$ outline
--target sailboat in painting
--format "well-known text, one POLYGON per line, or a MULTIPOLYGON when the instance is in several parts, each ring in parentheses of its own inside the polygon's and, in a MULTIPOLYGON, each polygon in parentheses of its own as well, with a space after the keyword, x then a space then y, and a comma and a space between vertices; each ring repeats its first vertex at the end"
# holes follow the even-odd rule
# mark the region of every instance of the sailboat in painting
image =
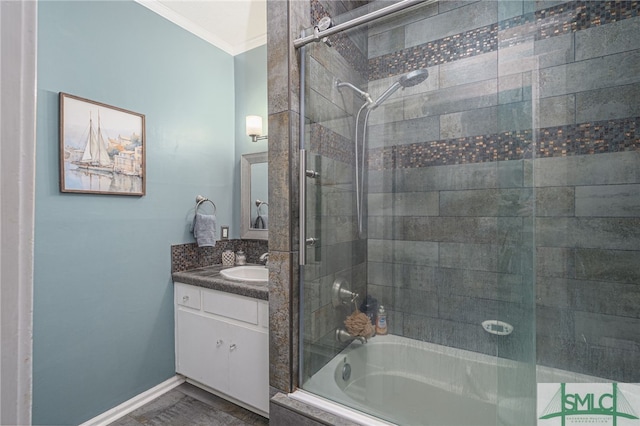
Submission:
POLYGON ((93 126, 93 121, 90 114, 89 123, 89 130, 85 147, 81 158, 73 163, 79 168, 103 172, 113 172, 113 163, 107 151, 105 141, 100 128, 100 118, 98 114, 98 122, 97 131, 93 126))

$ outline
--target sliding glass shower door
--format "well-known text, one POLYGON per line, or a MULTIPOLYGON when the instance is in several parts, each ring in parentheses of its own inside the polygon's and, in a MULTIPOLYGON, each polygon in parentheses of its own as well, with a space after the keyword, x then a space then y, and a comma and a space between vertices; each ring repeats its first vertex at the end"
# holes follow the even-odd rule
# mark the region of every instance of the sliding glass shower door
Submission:
MULTIPOLYGON (((336 390, 312 388, 317 381, 309 379, 342 354, 350 339, 338 334, 353 310, 384 304, 390 333, 409 342, 427 343, 438 353, 450 352, 460 361, 450 365, 453 394, 493 404, 490 424, 535 424, 536 353, 536 273, 550 271, 536 259, 537 252, 551 253, 536 243, 549 217, 564 214, 565 189, 540 188, 538 157, 545 154, 538 141, 562 114, 554 117, 551 111, 561 112, 568 100, 545 95, 545 70, 561 60, 563 43, 548 32, 558 17, 569 20, 561 6, 539 2, 429 2, 358 27, 304 47, 304 139, 307 165, 305 215, 307 250, 302 275, 301 386, 344 405, 355 405, 336 390), (334 301, 336 285, 346 283, 350 292, 358 295, 357 303, 334 301), (493 366, 488 374, 473 367, 486 361, 493 366)), ((368 13, 376 5, 368 5, 333 18, 335 23, 368 13)), ((380 414, 378 409, 356 408, 402 424, 403 413, 380 414)), ((318 1, 313 9, 315 23, 331 11, 318 1)), ((439 417, 440 421, 456 424, 454 418, 439 417)))

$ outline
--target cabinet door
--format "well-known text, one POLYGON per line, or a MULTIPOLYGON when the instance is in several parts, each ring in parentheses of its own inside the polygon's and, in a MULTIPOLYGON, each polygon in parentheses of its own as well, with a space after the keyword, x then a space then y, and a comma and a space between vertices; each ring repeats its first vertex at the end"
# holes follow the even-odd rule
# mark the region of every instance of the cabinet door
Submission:
POLYGON ((264 331, 260 331, 236 325, 232 327, 231 342, 229 349, 229 394, 241 401, 267 412, 269 407, 268 369, 269 365, 268 342, 268 334, 264 331))
POLYGON ((177 372, 222 392, 228 392, 229 387, 228 374, 229 342, 227 341, 229 334, 229 327, 227 323, 179 309, 176 316, 176 331, 177 372))

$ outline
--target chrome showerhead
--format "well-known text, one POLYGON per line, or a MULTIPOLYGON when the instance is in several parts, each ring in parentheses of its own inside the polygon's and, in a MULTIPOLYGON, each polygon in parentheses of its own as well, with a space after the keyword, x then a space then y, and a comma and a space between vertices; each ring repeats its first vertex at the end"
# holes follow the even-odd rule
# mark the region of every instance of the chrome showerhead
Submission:
POLYGON ((424 81, 428 78, 428 71, 425 69, 419 69, 410 72, 401 77, 399 81, 400 85, 405 88, 414 86, 424 81))
POLYGON ((404 75, 384 92, 380 96, 375 102, 369 104, 369 108, 373 109, 376 108, 387 99, 400 88, 412 87, 424 81, 428 78, 428 71, 425 69, 419 69, 410 72, 404 75))

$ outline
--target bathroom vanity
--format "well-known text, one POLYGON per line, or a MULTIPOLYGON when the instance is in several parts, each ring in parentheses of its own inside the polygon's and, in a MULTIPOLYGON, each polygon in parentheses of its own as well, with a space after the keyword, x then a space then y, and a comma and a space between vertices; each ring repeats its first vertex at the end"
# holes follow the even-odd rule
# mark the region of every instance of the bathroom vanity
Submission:
POLYGON ((192 383, 232 401, 261 415, 268 417, 269 398, 268 381, 269 356, 268 351, 268 290, 265 284, 254 284, 227 280, 219 274, 220 266, 174 273, 176 371, 192 383))

